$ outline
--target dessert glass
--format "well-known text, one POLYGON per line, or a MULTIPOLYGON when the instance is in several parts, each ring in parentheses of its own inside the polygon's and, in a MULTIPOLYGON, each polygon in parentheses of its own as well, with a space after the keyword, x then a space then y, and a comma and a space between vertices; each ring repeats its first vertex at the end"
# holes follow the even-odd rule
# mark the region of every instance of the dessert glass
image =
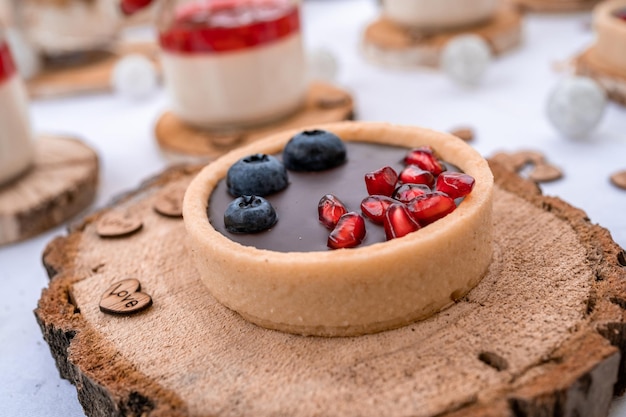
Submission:
POLYGON ((306 91, 306 67, 300 28, 299 2, 295 0, 165 0, 161 5, 157 19, 164 77, 173 112, 186 123, 205 129, 219 129, 263 124, 282 118, 294 112, 303 104, 306 91))
POLYGON ((27 95, 23 84, 18 74, 5 37, 4 29, 0 26, 0 186, 12 180, 28 169, 33 160, 33 146, 29 123, 27 95))
POLYGON ((402 26, 407 26, 415 29, 431 31, 440 31, 454 29, 479 24, 491 18, 495 12, 499 3, 498 0, 382 0, 383 12, 385 17, 402 26))
MULTIPOLYGON (((106 49, 115 40, 124 17, 129 14, 124 11, 126 1, 114 0, 18 0, 14 5, 18 25, 35 48, 48 57, 65 57, 90 51, 106 49)), ((147 0, 145 5, 137 6, 137 10, 151 3, 147 0)))

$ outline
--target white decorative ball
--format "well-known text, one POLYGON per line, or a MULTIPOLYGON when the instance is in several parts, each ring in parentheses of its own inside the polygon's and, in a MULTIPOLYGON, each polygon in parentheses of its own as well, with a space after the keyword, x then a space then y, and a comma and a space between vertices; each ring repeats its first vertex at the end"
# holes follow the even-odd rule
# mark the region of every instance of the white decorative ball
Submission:
POLYGON ((38 50, 26 40, 22 32, 13 28, 9 28, 7 31, 7 40, 14 60, 19 73, 22 78, 27 80, 33 77, 39 73, 42 67, 41 56, 38 50))
POLYGON ((131 99, 140 99, 146 97, 155 90, 158 83, 158 77, 156 69, 152 62, 144 56, 139 54, 130 54, 120 59, 116 64, 113 70, 111 80, 112 85, 115 91, 120 94, 131 99))
POLYGON ((441 54, 440 68, 455 82, 465 86, 473 86, 478 84, 483 77, 491 61, 491 50, 485 40, 479 36, 475 35, 463 35, 454 38, 447 43, 441 54))
POLYGON ((325 48, 318 48, 312 50, 307 53, 307 60, 309 76, 309 79, 322 81, 333 82, 335 81, 338 71, 338 63, 333 53, 329 50, 325 48))
POLYGON ((601 119, 607 103, 606 92, 593 80, 587 77, 571 76, 560 81, 550 94, 547 104, 547 116, 556 129, 564 135, 573 138, 581 138, 586 136, 597 126, 601 119))

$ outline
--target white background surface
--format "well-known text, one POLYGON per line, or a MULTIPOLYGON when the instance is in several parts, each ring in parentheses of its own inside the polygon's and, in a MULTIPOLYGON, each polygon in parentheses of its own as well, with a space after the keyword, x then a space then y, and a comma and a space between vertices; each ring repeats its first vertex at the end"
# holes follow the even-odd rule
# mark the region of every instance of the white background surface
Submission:
MULTIPOLYGON (((307 1, 303 13, 307 46, 328 48, 338 57, 340 65, 338 83, 351 91, 356 99, 358 119, 423 125, 445 131, 460 125, 471 125, 478 135, 473 145, 486 157, 498 150, 536 149, 544 152, 552 162, 564 170, 566 178, 543 187, 546 194, 555 195, 586 211, 593 222, 608 228, 620 246, 626 247, 626 193, 610 185, 608 179, 612 172, 626 168, 626 109, 610 103, 602 122, 590 139, 576 142, 561 137, 549 124, 544 115, 546 98, 551 88, 564 74, 553 69, 553 64, 565 61, 592 41, 593 35, 589 28, 590 15, 586 13, 555 15, 529 15, 524 28, 525 36, 523 47, 493 62, 482 86, 471 90, 460 89, 438 72, 427 70, 393 70, 377 67, 365 62, 359 52, 360 37, 365 25, 377 15, 376 2, 364 0, 307 1)), ((0 249, 0 411, 0 416, 51 416, 76 417, 84 415, 76 397, 75 387, 60 378, 32 313, 42 290, 48 283, 40 258, 45 245, 55 236, 65 231, 60 228, 25 242, 0 249)), ((153 137, 153 126, 160 113, 167 109, 167 99, 160 90, 146 100, 133 102, 112 94, 32 102, 33 121, 36 132, 69 133, 81 137, 98 151, 101 158, 101 183, 95 208, 103 205, 115 195, 134 188, 144 179, 161 171, 169 162, 160 154, 153 137)), ((626 417, 626 405, 617 400, 611 416, 626 417)))

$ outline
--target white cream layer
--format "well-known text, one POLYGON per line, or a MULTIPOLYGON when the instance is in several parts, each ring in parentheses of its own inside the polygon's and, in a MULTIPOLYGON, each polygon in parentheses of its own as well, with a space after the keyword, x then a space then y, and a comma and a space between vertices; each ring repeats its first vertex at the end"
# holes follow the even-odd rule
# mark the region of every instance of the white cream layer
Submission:
POLYGON ((24 21, 24 27, 28 38, 36 48, 49 55, 58 55, 89 50, 105 46, 113 40, 117 34, 122 17, 119 7, 119 2, 112 0, 96 0, 92 2, 76 1, 70 2, 65 6, 30 1, 24 3, 21 11, 24 21))
POLYGON ((166 86, 171 102, 172 109, 180 118, 193 125, 210 128, 234 125, 263 123, 286 115, 297 109, 303 102, 306 90, 306 66, 301 37, 299 33, 267 45, 259 46, 240 51, 202 54, 179 54, 166 51, 162 52, 162 63, 166 86))
POLYGON ((17 75, 14 75, 0 84, 0 185, 16 177, 31 165, 33 158, 33 145, 29 122, 27 99, 26 92, 21 80, 17 75))

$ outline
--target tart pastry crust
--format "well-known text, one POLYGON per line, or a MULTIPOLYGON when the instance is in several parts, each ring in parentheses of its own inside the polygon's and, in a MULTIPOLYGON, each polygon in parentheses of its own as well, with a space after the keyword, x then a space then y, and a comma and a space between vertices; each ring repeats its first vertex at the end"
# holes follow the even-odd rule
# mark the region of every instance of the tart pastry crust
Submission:
POLYGON ((359 248, 322 252, 293 252, 281 253, 242 245, 231 240, 214 229, 208 220, 207 211, 209 198, 217 183, 224 178, 229 167, 240 158, 253 153, 279 153, 289 139, 301 129, 278 133, 264 140, 233 151, 204 168, 188 187, 183 204, 183 215, 197 269, 204 283, 216 299, 248 320, 265 328, 306 335, 329 336, 351 336, 377 332, 399 327, 434 314, 468 293, 483 277, 492 259, 492 218, 493 178, 487 163, 473 148, 452 135, 415 127, 405 127, 382 123, 345 122, 314 127, 332 131, 344 140, 383 143, 410 148, 425 145, 431 145, 441 157, 475 178, 476 184, 472 192, 455 211, 444 218, 403 238, 359 248))

